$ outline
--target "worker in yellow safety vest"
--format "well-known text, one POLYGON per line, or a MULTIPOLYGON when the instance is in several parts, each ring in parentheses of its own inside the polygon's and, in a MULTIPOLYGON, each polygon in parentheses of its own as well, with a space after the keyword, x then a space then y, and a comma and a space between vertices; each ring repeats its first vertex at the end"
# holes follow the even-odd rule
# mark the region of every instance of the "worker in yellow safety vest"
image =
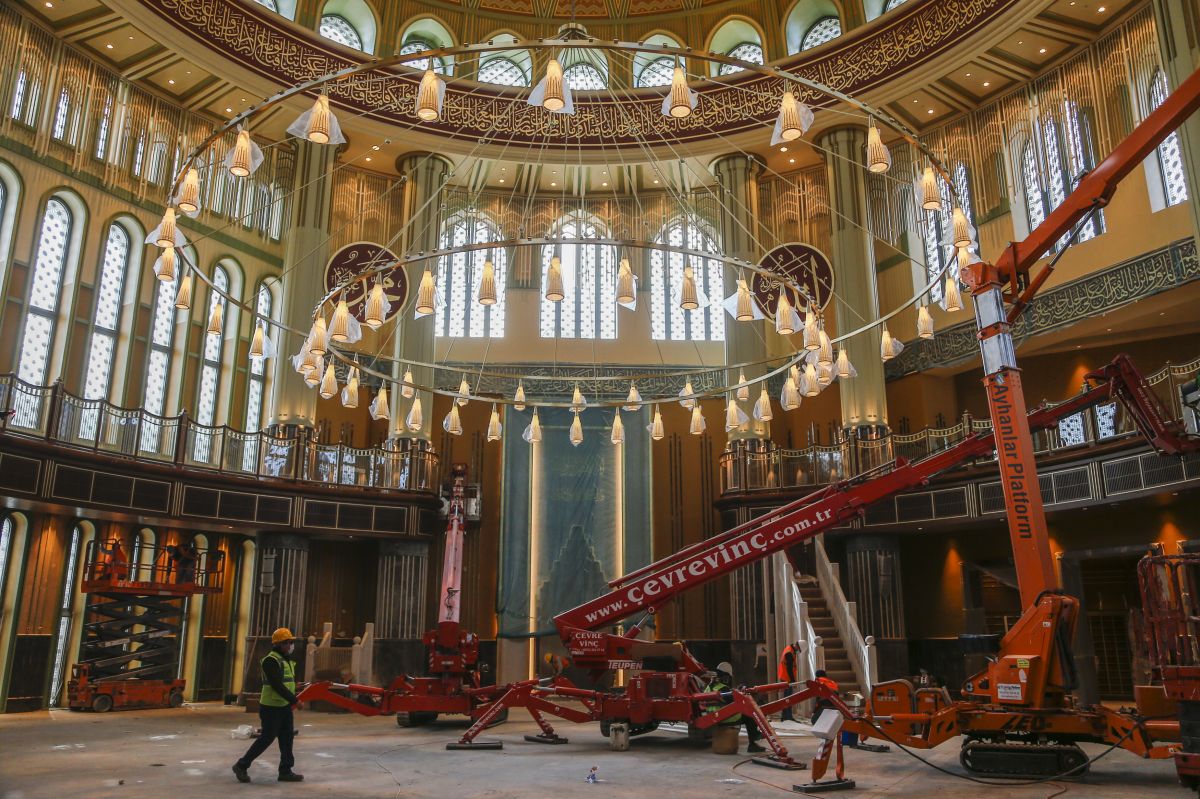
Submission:
POLYGON ((232 768, 239 782, 250 783, 248 769, 255 759, 268 749, 278 739, 280 755, 278 778, 279 782, 301 782, 304 776, 294 772, 293 739, 295 735, 293 708, 298 702, 295 674, 295 662, 291 657, 295 647, 295 636, 286 628, 278 628, 272 635, 272 648, 261 661, 262 685, 259 710, 261 729, 259 736, 232 768))
MULTIPOLYGON (((717 710, 733 701, 732 690, 733 680, 731 663, 723 662, 716 667, 715 675, 706 688, 704 693, 720 693, 720 701, 705 707, 706 712, 712 712, 717 710)), ((753 717, 738 713, 733 715, 719 723, 723 725, 735 725, 744 724, 749 741, 747 751, 751 753, 765 752, 764 747, 757 743, 762 735, 753 717)))
MULTIPOLYGON (((790 696, 793 692, 791 685, 796 682, 797 666, 797 658, 801 650, 801 645, 798 641, 789 644, 782 650, 777 671, 777 679, 781 682, 786 682, 790 685, 784 689, 784 698, 790 696)), ((785 721, 794 721, 793 710, 791 705, 782 710, 781 719, 785 721)))

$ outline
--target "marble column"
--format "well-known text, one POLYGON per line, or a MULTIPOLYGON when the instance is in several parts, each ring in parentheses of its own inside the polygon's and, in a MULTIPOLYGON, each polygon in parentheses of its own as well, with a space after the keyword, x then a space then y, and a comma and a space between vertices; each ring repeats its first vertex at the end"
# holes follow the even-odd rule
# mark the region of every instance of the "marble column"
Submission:
MULTIPOLYGON (((1159 43, 1160 57, 1169 87, 1172 91, 1200 66, 1200 8, 1194 0, 1157 0, 1152 4, 1159 43)), ((1182 159, 1187 183, 1194 233, 1200 236, 1200 116, 1194 114, 1178 128, 1182 159)))
POLYGON ((429 542, 417 540, 380 541, 379 545, 375 625, 376 637, 382 639, 420 639, 426 630, 426 601, 428 578, 429 542))
MULTIPOLYGON (((312 309, 324 291, 326 266, 329 258, 329 226, 331 214, 332 171, 338 150, 336 146, 314 144, 298 138, 295 142, 297 151, 291 214, 284 238, 284 262, 288 270, 283 279, 282 322, 307 334, 312 322, 312 309)), ((272 399, 268 425, 273 428, 315 428, 317 395, 294 369, 291 358, 301 347, 302 339, 276 332, 278 355, 273 361, 272 399)))
MULTIPOLYGON (((846 126, 824 131, 816 144, 825 151, 828 190, 831 213, 831 233, 830 252, 835 282, 833 304, 838 332, 855 329, 879 316, 873 239, 868 229, 866 173, 864 161, 867 132, 866 127, 846 126)), ((883 363, 880 357, 881 330, 877 327, 853 337, 847 343, 848 355, 858 374, 854 379, 838 382, 843 430, 858 438, 876 438, 887 431, 887 413, 883 363)))
MULTIPOLYGON (((407 225, 398 255, 426 252, 438 248, 441 230, 442 208, 441 195, 445 184, 453 169, 452 163, 438 155, 427 153, 414 153, 399 158, 396 169, 405 177, 403 201, 403 216, 407 225)), ((399 326, 393 339, 393 357, 397 362, 397 381, 402 377, 405 360, 432 363, 435 359, 435 314, 414 320, 413 311, 423 272, 427 268, 437 276, 437 261, 432 260, 413 263, 407 274, 411 298, 396 322, 399 326)), ((441 421, 434 418, 433 394, 427 391, 417 391, 412 399, 404 399, 398 390, 390 395, 391 405, 390 412, 393 443, 401 448, 413 447, 429 449, 433 428, 441 421), (416 398, 420 399, 424 423, 419 431, 409 431, 404 423, 416 398)), ((431 387, 437 378, 433 369, 411 365, 415 385, 431 387)))
MULTIPOLYGON (((758 222, 758 189, 757 178, 762 166, 754 156, 739 153, 720 157, 710 165, 720 187, 721 219, 721 243, 727 256, 758 262, 765 253, 761 252, 755 236, 758 222)), ((733 364, 762 360, 766 354, 762 325, 751 322, 737 322, 722 309, 725 319, 725 342, 726 364, 733 364)), ((769 437, 769 425, 752 419, 727 435, 732 449, 737 441, 761 442, 769 437)), ((733 294, 740 276, 736 270, 727 266, 724 270, 724 283, 719 301, 733 294)), ((751 387, 749 403, 741 403, 743 410, 749 415, 758 396, 757 387, 751 387)), ((746 378, 753 379, 765 372, 763 366, 745 369, 746 378)), ((729 384, 737 383, 739 369, 731 368, 725 377, 729 384)))

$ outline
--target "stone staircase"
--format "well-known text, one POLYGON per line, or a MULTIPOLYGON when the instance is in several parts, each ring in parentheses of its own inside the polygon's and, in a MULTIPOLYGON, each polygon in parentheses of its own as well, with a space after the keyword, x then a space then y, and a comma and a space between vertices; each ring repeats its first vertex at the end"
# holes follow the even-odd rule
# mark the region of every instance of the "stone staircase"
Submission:
POLYGON ((860 686, 847 652, 819 586, 816 582, 796 583, 803 600, 807 604, 809 618, 816 634, 822 638, 823 644, 825 667, 828 676, 838 683, 840 693, 844 696, 849 693, 860 691, 860 686))

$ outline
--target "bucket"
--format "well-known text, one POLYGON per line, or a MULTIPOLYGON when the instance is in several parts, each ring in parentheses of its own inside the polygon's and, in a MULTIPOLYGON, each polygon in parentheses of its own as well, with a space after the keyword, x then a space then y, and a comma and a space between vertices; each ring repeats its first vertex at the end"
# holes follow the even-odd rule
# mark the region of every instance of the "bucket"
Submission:
POLYGON ((712 740, 712 751, 717 754, 734 755, 738 754, 739 740, 739 731, 740 725, 717 725, 713 727, 712 740))

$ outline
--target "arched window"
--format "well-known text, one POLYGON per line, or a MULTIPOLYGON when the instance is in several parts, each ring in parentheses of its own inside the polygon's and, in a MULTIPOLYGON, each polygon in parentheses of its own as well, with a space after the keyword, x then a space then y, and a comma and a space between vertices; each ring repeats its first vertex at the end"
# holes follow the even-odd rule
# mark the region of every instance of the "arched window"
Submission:
POLYGON ((564 69, 564 79, 573 91, 584 91, 601 90, 607 88, 607 77, 601 70, 591 63, 578 62, 564 69))
POLYGON ((6 580, 9 552, 11 548, 13 532, 13 524, 10 517, 6 516, 0 522, 0 597, 3 597, 6 580))
MULTIPOLYGON (((142 406, 145 411, 155 415, 162 415, 165 407, 167 380, 170 372, 174 349, 176 310, 174 303, 177 290, 177 281, 157 281, 153 310, 153 316, 142 406)), ((149 452, 159 452, 160 425, 147 419, 143 424, 140 449, 149 452)), ((189 252, 187 259, 190 264, 195 262, 194 255, 189 252)))
MULTIPOLYGON (((120 223, 112 223, 109 228, 96 289, 96 299, 84 383, 84 399, 108 400, 122 313, 123 296, 130 262, 131 244, 129 232, 120 223)), ((88 411, 81 420, 80 437, 86 440, 95 438, 98 413, 88 411)))
MULTIPOLYGON (((453 254, 439 259, 437 270, 437 281, 443 300, 436 310, 435 329, 437 336, 483 338, 499 338, 504 336, 506 315, 507 251, 503 246, 453 254), (484 264, 490 258, 493 264, 498 302, 489 306, 481 305, 477 300, 484 264)), ((464 215, 451 220, 443 231, 440 242, 443 248, 499 241, 502 237, 498 229, 489 219, 475 215, 464 215)))
POLYGON ((31 80, 25 70, 21 70, 17 74, 13 88, 12 103, 10 109, 11 118, 32 127, 37 121, 39 106, 41 83, 35 79, 31 80))
MULTIPOLYGON (((724 291, 723 263, 717 259, 695 258, 676 252, 655 249, 650 254, 651 327, 652 339, 659 340, 723 341, 725 332, 722 302, 724 291), (691 266, 697 289, 707 295, 710 305, 687 312, 678 306, 685 266, 691 266)), ((692 220, 680 218, 673 221, 661 231, 656 241, 671 246, 712 253, 719 252, 710 229, 692 220)))
MULTIPOLYGON (((408 36, 400 51, 400 55, 408 55, 422 52, 433 49, 438 46, 428 40, 418 36, 408 36)), ((445 60, 440 56, 432 56, 432 68, 435 73, 445 75, 449 74, 447 68, 445 60)), ((430 67, 430 58, 427 57, 406 62, 405 66, 424 71, 430 67)))
POLYGON ((60 606, 49 700, 50 706, 57 707, 60 703, 65 675, 65 668, 72 639, 71 625, 74 602, 76 594, 77 567, 83 535, 83 531, 81 525, 75 525, 72 531, 69 552, 64 564, 65 571, 62 583, 60 606))
MULTIPOLYGON (((761 64, 765 63, 763 49, 759 43, 746 41, 738 44, 729 50, 727 54, 731 57, 752 63, 761 64)), ((742 71, 740 67, 727 64, 721 64, 718 71, 718 75, 727 75, 742 71)))
MULTIPOLYGON (((266 394, 265 389, 266 374, 264 358, 251 358, 247 395, 246 420, 245 428, 247 432, 257 432, 261 429, 266 394)), ((272 319, 274 299, 270 289, 264 283, 259 285, 256 298, 256 315, 250 331, 253 338, 255 328, 272 319)), ((264 333, 269 337, 273 335, 273 330, 268 324, 264 333)))
MULTIPOLYGON (((200 425, 213 426, 222 372, 223 330, 227 305, 226 298, 221 292, 228 292, 230 283, 228 272, 220 265, 216 265, 212 277, 213 289, 210 293, 210 301, 207 312, 202 321, 207 330, 208 321, 219 306, 223 323, 221 331, 205 333, 204 345, 195 419, 200 425)), ((197 432, 192 458, 200 462, 208 462, 211 451, 211 437, 197 432)))
POLYGON ((343 16, 336 14, 326 14, 321 17, 319 31, 320 35, 345 46, 358 50, 364 50, 363 40, 357 29, 343 16))
POLYGON ((834 16, 826 16, 816 21, 808 30, 802 39, 801 50, 811 49, 837 38, 842 34, 840 19, 834 16))
POLYGON ((477 75, 478 81, 486 83, 510 86, 529 86, 529 76, 526 70, 513 59, 505 56, 482 59, 477 75))
POLYGON ((66 87, 63 87, 60 92, 52 127, 52 138, 61 141, 74 142, 74 127, 71 123, 71 99, 70 94, 66 87))
MULTIPOLYGON (((547 245, 543 248, 542 287, 540 334, 545 338, 616 339, 617 330, 616 301, 615 297, 617 264, 615 249, 610 245, 584 241, 547 245), (561 302, 552 302, 545 297, 549 267, 555 254, 559 256, 566 297, 561 302)), ((557 237, 564 239, 598 239, 604 235, 599 226, 589 221, 570 219, 561 224, 557 237)))
POLYGON ((941 301, 943 294, 943 281, 934 279, 956 258, 953 249, 947 245, 952 229, 952 209, 956 198, 968 220, 973 223, 970 184, 966 165, 960 161, 955 164, 951 175, 954 185, 955 197, 951 197, 948 183, 941 177, 937 177, 942 203, 941 209, 923 211, 925 226, 926 281, 934 282, 929 292, 933 301, 941 301))
MULTIPOLYGON (((42 217, 25 318, 18 348, 18 375, 22 381, 35 385, 47 383, 47 374, 59 311, 60 297, 73 223, 72 213, 65 202, 57 197, 52 197, 47 203, 42 217)), ((25 427, 36 426, 38 419, 38 408, 29 395, 22 395, 27 401, 17 403, 17 413, 12 424, 25 427)))
MULTIPOLYGON (((1172 132, 1156 149, 1156 156, 1163 189, 1164 198, 1167 206, 1178 204, 1188 200, 1188 190, 1177 130, 1172 132)), ((1160 69, 1155 71, 1150 83, 1150 106, 1152 110, 1158 108, 1169 94, 1166 74, 1160 69)))
MULTIPOLYGON (((1046 113, 1036 124, 1037 142, 1026 142, 1021 155, 1021 168, 1029 229, 1034 229, 1061 203, 1083 174, 1094 166, 1093 149, 1089 122, 1073 101, 1065 100, 1061 126, 1052 113, 1046 113), (1035 148, 1036 143, 1041 145, 1041 163, 1035 148)), ((1097 211, 1081 226, 1075 240, 1081 242, 1091 238, 1104 230, 1103 214, 1097 211)), ((1059 250, 1066 246, 1070 234, 1065 234, 1056 244, 1055 249, 1059 250)))
POLYGON ((98 159, 104 160, 107 154, 107 149, 112 118, 113 102, 113 98, 110 94, 106 99, 100 118, 97 123, 94 155, 98 159))
POLYGON ((661 56, 645 64, 636 75, 636 88, 645 88, 669 85, 673 78, 675 62, 673 58, 666 56, 661 56))
POLYGON ((908 0, 887 0, 884 6, 883 13, 886 13, 904 4, 908 0))

